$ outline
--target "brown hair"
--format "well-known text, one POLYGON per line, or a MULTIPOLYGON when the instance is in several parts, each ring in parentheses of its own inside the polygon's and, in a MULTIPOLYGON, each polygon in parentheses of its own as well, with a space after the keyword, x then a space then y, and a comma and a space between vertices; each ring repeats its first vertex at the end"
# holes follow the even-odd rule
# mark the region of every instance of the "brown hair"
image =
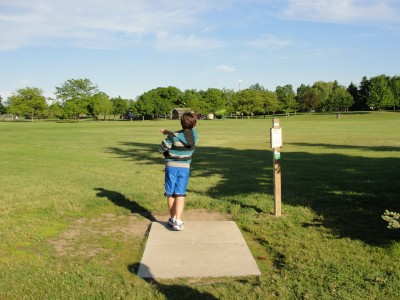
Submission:
POLYGON ((189 112, 186 112, 182 114, 181 119, 181 124, 183 129, 191 129, 196 126, 197 119, 195 115, 193 113, 189 112))

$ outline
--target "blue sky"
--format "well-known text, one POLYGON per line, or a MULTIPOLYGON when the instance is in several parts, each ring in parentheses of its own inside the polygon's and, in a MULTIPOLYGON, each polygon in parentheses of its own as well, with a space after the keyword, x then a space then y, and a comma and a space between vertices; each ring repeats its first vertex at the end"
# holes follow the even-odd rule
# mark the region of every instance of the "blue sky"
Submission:
POLYGON ((56 86, 60 86, 68 79, 88 78, 104 92, 113 97, 119 96, 132 99, 153 88, 168 86, 175 86, 182 90, 189 89, 225 88, 237 90, 240 79, 242 89, 258 82, 271 91, 279 85, 292 84, 295 89, 302 83, 310 85, 319 80, 328 81, 336 80, 345 87, 351 82, 358 84, 364 76, 370 77, 382 74, 391 76, 400 75, 400 0, 169 0, 0 0, 0 95, 5 99, 18 89, 28 86, 41 88, 47 97, 53 96, 56 86))

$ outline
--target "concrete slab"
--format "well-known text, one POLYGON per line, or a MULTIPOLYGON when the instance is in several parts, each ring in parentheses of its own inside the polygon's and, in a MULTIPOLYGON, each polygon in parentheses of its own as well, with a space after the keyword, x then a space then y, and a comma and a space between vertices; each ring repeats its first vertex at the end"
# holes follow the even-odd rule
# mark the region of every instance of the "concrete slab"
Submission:
POLYGON ((262 275, 240 231, 235 222, 231 221, 214 221, 192 222, 189 221, 185 223, 185 230, 178 232, 169 228, 166 222, 153 222, 151 228, 146 246, 138 272, 138 276, 144 278, 169 278, 192 277, 214 277, 237 276, 262 275))

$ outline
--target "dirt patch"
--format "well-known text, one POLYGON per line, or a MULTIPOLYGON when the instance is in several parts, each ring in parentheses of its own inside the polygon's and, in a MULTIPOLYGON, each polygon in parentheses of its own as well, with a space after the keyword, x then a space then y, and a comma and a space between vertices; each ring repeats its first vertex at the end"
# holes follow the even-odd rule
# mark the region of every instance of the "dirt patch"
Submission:
MULTIPOLYGON (((108 213, 96 218, 85 218, 77 219, 70 227, 70 228, 62 233, 57 237, 50 240, 49 242, 54 248, 58 256, 65 256, 74 257, 79 256, 92 257, 108 250, 103 244, 105 239, 117 242, 120 241, 129 241, 135 238, 143 239, 148 229, 151 222, 147 219, 136 215, 116 215, 108 213)), ((199 210, 185 210, 182 218, 186 221, 225 221, 230 219, 228 214, 222 214, 201 209, 199 210)), ((166 214, 153 214, 153 217, 160 222, 164 222, 168 220, 169 216, 166 212, 166 214)))
POLYGON ((71 256, 69 257, 81 256, 92 257, 106 250, 101 244, 102 239, 107 238, 127 241, 135 237, 143 237, 148 229, 150 222, 147 220, 134 215, 130 216, 126 216, 122 215, 118 216, 113 214, 103 214, 97 218, 84 218, 76 220, 70 227, 69 229, 50 241, 50 243, 55 249, 58 256, 71 256))

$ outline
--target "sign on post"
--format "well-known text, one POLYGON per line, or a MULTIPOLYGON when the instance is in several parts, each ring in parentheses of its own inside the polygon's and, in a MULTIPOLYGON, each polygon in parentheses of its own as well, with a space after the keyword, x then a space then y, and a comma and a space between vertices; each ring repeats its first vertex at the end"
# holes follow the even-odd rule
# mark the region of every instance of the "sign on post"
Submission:
POLYGON ((282 136, 282 129, 280 126, 278 118, 274 118, 272 122, 272 127, 270 131, 270 143, 273 150, 273 158, 274 180, 274 216, 281 216, 281 177, 280 154, 280 149, 283 145, 282 136))
POLYGON ((282 147, 282 128, 271 128, 271 148, 278 148, 282 147))

